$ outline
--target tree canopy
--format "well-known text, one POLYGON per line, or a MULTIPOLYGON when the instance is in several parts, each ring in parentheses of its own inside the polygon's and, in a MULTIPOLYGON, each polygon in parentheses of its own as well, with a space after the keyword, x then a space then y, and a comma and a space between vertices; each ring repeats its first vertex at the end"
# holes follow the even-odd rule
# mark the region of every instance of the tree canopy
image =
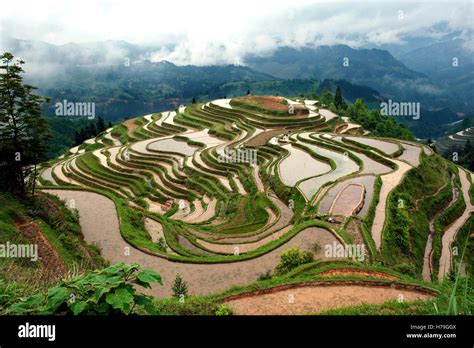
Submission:
POLYGON ((24 71, 22 67, 23 61, 15 58, 12 54, 7 52, 0 56, 0 185, 1 191, 8 191, 22 195, 26 193, 28 181, 34 190, 36 179, 36 165, 45 159, 48 147, 48 141, 51 137, 49 127, 46 119, 42 117, 42 106, 48 99, 33 93, 36 87, 23 83, 22 75, 24 71))

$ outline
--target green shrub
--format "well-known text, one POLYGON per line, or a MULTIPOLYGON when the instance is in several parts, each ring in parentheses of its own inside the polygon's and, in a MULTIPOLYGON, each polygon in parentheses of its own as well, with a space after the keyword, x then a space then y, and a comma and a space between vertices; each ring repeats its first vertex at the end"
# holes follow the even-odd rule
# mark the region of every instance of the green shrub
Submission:
POLYGON ((220 305, 215 312, 215 315, 218 316, 224 316, 231 315, 233 314, 232 310, 228 307, 224 305, 220 305))
POLYGON ((0 278, 0 311, 3 311, 4 308, 9 306, 14 299, 18 296, 18 289, 15 282, 12 282, 8 283, 4 280, 0 278))
POLYGON ((187 283, 183 280, 179 273, 178 272, 175 279, 172 288, 174 298, 175 297, 181 299, 182 297, 187 295, 188 291, 188 287, 187 283))
POLYGON ((271 270, 267 270, 266 272, 262 273, 258 276, 258 280, 260 281, 267 280, 272 278, 271 270))
POLYGON ((414 272, 414 266, 408 263, 404 262, 394 266, 394 270, 403 274, 408 275, 416 276, 416 272, 414 272))
POLYGON ((313 254, 308 251, 300 251, 298 247, 294 247, 296 248, 291 248, 282 253, 280 257, 280 261, 276 268, 276 274, 282 274, 286 273, 303 264, 308 263, 313 261, 313 254))

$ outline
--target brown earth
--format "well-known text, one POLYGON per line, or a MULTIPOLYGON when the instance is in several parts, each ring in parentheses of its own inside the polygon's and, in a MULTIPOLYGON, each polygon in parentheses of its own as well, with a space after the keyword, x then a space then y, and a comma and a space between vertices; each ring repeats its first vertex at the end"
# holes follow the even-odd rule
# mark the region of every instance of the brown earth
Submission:
POLYGON ((398 280, 399 277, 384 273, 375 271, 357 269, 345 268, 343 269, 336 269, 324 271, 316 275, 319 276, 349 276, 353 275, 360 276, 385 279, 394 280, 398 280))
POLYGON ((284 315, 307 314, 315 313, 336 308, 355 306, 366 304, 381 304, 388 301, 405 301, 426 300, 433 298, 433 294, 416 287, 398 284, 391 286, 387 283, 372 281, 330 281, 326 282, 314 282, 273 288, 227 298, 224 303, 232 309, 237 315, 284 315))
POLYGON ((19 221, 15 224, 17 228, 24 237, 32 244, 38 246, 38 258, 46 270, 49 270, 51 275, 64 275, 66 271, 65 266, 56 250, 46 238, 43 234, 38 224, 33 221, 19 221))

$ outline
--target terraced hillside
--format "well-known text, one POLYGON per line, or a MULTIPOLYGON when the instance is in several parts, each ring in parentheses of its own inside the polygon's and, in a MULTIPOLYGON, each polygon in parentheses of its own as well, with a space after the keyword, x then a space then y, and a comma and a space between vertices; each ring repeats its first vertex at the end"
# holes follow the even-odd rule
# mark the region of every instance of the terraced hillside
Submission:
POLYGON ((245 286, 237 293, 228 293, 220 299, 238 313, 253 314, 274 314, 310 313, 363 304, 378 304, 403 298, 410 300, 427 300, 437 296, 437 283, 453 271, 453 245, 462 245, 457 232, 466 227, 473 209, 471 203, 471 173, 444 160, 424 145, 393 139, 373 138, 357 124, 328 110, 319 108, 317 101, 270 97, 243 97, 236 100, 224 99, 181 107, 176 110, 143 116, 119 124, 43 166, 38 184, 46 192, 55 194, 79 210, 81 227, 86 241, 99 245, 104 258, 112 262, 138 263, 161 274, 166 285, 152 290, 153 294, 162 296, 171 294, 171 284, 177 272, 187 281, 192 295, 207 295, 224 291, 233 286, 245 286), (290 276, 278 289, 270 280, 264 292, 263 285, 244 287, 276 268, 282 252, 295 246, 312 254, 317 263, 310 263, 297 286, 290 276), (274 306, 270 313, 267 305, 288 297, 288 292, 312 300, 292 308, 274 306), (336 300, 341 299, 340 305, 327 304, 336 300))
POLYGON ((458 152, 466 146, 467 140, 472 144, 474 141, 474 127, 470 127, 466 129, 458 132, 452 135, 447 136, 440 139, 436 142, 436 148, 439 153, 446 156, 452 156, 452 152, 456 151, 458 152))

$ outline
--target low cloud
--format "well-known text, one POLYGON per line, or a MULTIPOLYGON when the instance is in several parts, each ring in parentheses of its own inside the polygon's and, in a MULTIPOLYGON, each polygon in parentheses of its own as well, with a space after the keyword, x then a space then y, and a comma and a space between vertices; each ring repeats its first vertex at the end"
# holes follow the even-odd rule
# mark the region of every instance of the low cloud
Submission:
MULTIPOLYGON (((88 43, 76 52, 74 45, 64 46, 64 54, 79 55, 83 61, 114 62, 127 58, 128 50, 111 43, 92 44, 93 41, 122 40, 150 48, 132 59, 166 60, 179 65, 191 64, 199 65, 243 63, 245 56, 250 54, 260 56, 269 55, 281 46, 290 46, 295 48, 339 44, 346 44, 354 48, 390 44, 403 44, 406 36, 441 36, 450 31, 472 32, 473 26, 472 19, 473 3, 468 1, 430 3, 404 1, 397 3, 386 3, 371 1, 346 2, 298 0, 291 1, 277 0, 271 2, 243 0, 238 3, 222 3, 214 1, 187 2, 178 0, 171 2, 154 2, 137 0, 131 3, 127 0, 85 2, 50 0, 34 3, 19 0, 4 4, 0 16, 1 31, 12 37, 31 40, 39 40, 55 44, 63 45, 69 42, 88 43), (442 32, 428 29, 440 21, 446 24, 442 32), (83 50, 89 45, 101 50, 101 55, 97 56, 97 49, 83 50)), ((45 59, 54 61, 54 57, 47 57, 47 48, 35 47, 39 55, 44 48, 45 59)))

